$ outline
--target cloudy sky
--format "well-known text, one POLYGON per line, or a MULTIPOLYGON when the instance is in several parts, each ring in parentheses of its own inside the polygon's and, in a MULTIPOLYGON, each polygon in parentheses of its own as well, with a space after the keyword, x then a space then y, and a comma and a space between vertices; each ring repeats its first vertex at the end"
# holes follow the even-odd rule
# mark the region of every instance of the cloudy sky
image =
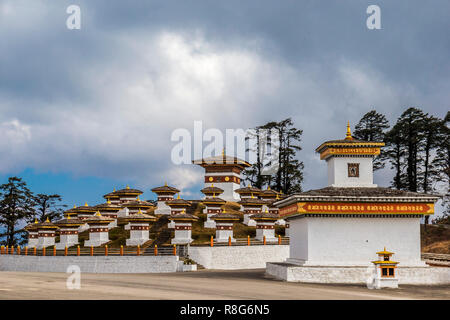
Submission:
MULTIPOLYGON (((102 1, 0 0, 0 178, 3 183, 11 174, 23 177, 36 192, 61 193, 68 204, 99 203, 102 195, 127 184, 145 190, 146 198, 153 198, 150 188, 167 182, 182 189, 186 198, 195 198, 202 183, 202 169, 191 166, 174 166, 169 158, 174 143, 170 141, 171 132, 179 127, 192 131, 194 121, 201 120, 205 129, 250 128, 267 122, 292 117, 296 126, 304 130, 300 159, 305 163, 304 189, 317 188, 326 185, 326 166, 313 151, 323 140, 344 138, 347 119, 354 125, 372 107, 385 114, 392 123, 407 107, 415 106, 442 118, 450 107, 450 18, 450 2, 446 0, 422 1, 314 1, 208 0, 162 1, 102 1), (81 30, 70 30, 66 27, 67 7, 73 3, 81 7, 81 30), (381 7, 381 30, 368 30, 366 9, 371 3, 381 7)), ((389 170, 376 174, 376 184, 387 186, 391 177, 389 170)))

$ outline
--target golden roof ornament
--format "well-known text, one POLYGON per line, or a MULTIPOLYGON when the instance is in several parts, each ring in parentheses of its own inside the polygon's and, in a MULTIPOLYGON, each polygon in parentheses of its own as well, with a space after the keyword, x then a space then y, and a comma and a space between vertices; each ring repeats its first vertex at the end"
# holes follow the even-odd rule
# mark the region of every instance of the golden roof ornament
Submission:
POLYGON ((226 208, 224 207, 222 211, 222 213, 226 213, 226 208))
POLYGON ((36 217, 34 223, 37 224, 38 224, 38 219, 36 217))
POLYGON ((68 214, 67 219, 70 220, 71 219, 70 214, 68 214))
POLYGON ((139 207, 138 214, 142 214, 142 212, 140 208, 139 207))
POLYGON ((113 189, 113 192, 116 192, 115 186, 113 189))
POLYGON ((86 201, 84 206, 86 206, 87 208, 88 205, 86 201))
POLYGON ((166 188, 168 186, 166 181, 164 185, 166 188))
POLYGON ((351 135, 351 130, 349 120, 347 124, 347 129, 346 136, 345 140, 353 140, 352 133, 351 135))
POLYGON ((180 199, 180 194, 178 194, 177 197, 177 199, 180 199))
POLYGON ((76 207, 76 205, 74 205, 73 208, 74 210, 76 207))
POLYGON ((271 190, 270 185, 267 187, 267 190, 271 190))
POLYGON ((130 189, 129 185, 126 185, 126 189, 130 189))
POLYGON ((110 200, 108 198, 107 203, 108 205, 111 204, 110 200))
POLYGON ((49 221, 50 223, 49 218, 47 215, 46 222, 49 223, 49 221))
POLYGON ((96 216, 101 217, 100 211, 97 211, 95 215, 96 216))

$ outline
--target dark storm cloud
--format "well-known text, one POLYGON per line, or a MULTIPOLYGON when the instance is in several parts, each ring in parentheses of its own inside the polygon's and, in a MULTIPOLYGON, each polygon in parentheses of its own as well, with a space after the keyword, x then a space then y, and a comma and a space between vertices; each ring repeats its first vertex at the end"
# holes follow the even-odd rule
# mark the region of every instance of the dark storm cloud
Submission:
MULTIPOLYGON (((306 166, 306 188, 322 186, 325 182, 325 167, 312 152, 323 140, 343 137, 347 120, 355 122, 372 107, 386 114, 392 123, 406 107, 414 105, 442 117, 449 108, 450 72, 449 1, 443 1, 274 1, 16 1, 0 3, 0 130, 19 142, 10 144, 12 161, 2 161, 2 172, 35 166, 43 170, 66 170, 103 177, 112 175, 151 179, 170 168, 170 131, 182 125, 191 129, 193 119, 204 119, 207 125, 221 128, 252 127, 267 121, 291 117, 304 131, 302 158, 306 166), (82 30, 68 30, 65 26, 66 8, 71 4, 81 5, 82 30), (367 30, 366 25, 366 7, 372 4, 381 6, 382 30, 367 30), (185 102, 189 111, 178 109, 185 102), (175 120, 171 112, 182 118, 175 120)), ((390 178, 388 173, 377 178, 385 185, 390 178)))

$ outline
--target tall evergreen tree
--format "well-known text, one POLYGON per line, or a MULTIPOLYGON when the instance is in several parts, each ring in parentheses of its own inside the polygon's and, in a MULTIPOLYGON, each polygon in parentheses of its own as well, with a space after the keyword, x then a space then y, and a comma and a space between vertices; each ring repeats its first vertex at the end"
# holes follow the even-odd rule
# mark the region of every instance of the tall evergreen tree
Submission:
MULTIPOLYGON (((265 184, 276 190, 282 191, 287 194, 302 191, 301 184, 303 180, 303 162, 296 158, 297 152, 301 150, 300 144, 301 140, 302 130, 295 128, 292 120, 290 118, 277 122, 270 122, 257 128, 260 130, 275 131, 278 136, 278 167, 275 173, 267 176, 263 175, 264 171, 260 163, 255 164, 244 172, 247 181, 254 183, 254 185, 260 188, 265 184), (261 187, 256 183, 261 182, 261 187)), ((262 143, 260 140, 258 143, 262 143)), ((258 149, 261 148, 261 144, 258 149)))
POLYGON ((420 176, 422 175, 421 158, 421 154, 424 148, 425 139, 424 130, 424 123, 426 116, 419 108, 408 108, 398 119, 394 127, 389 134, 390 138, 395 140, 394 150, 392 150, 392 145, 388 150, 388 156, 391 157, 393 151, 395 156, 401 153, 400 158, 394 160, 400 160, 396 167, 396 179, 399 181, 393 181, 397 188, 415 192, 420 190, 420 176), (400 171, 405 168, 406 172, 400 171))
POLYGON ((405 149, 402 138, 400 134, 400 127, 397 123, 386 135, 386 147, 384 152, 385 156, 389 161, 391 165, 391 169, 394 169, 395 173, 393 180, 391 183, 392 187, 402 191, 405 187, 404 182, 404 173, 405 165, 404 163, 405 149))
POLYGON ((445 140, 445 134, 442 128, 443 125, 442 120, 437 118, 433 116, 426 115, 423 120, 423 126, 422 130, 423 136, 423 155, 421 164, 423 168, 421 173, 419 177, 421 184, 420 189, 425 193, 429 193, 433 188, 432 186, 433 182, 438 180, 438 173, 435 166, 436 164, 432 157, 434 152, 438 147, 441 141, 445 140))
POLYGON ((23 230, 17 228, 20 223, 30 219, 34 214, 34 210, 33 206, 34 204, 32 192, 27 187, 25 181, 17 177, 10 177, 7 183, 0 186, 0 225, 4 227, 5 231, 0 237, 6 237, 6 245, 11 246, 17 244, 17 236, 23 235, 23 230))
MULTIPOLYGON (((360 121, 356 124, 355 129, 353 135, 356 139, 367 141, 386 142, 386 131, 389 127, 389 123, 384 114, 379 113, 374 110, 371 110, 362 117, 360 121)), ((385 161, 386 157, 384 153, 381 153, 374 161, 373 165, 373 169, 377 170, 381 169, 385 167, 385 161)))
POLYGON ((62 209, 68 206, 59 203, 62 201, 61 195, 56 194, 52 195, 40 194, 35 195, 37 196, 33 196, 36 217, 40 222, 44 222, 47 218, 51 221, 57 220, 62 217, 64 209, 62 209))

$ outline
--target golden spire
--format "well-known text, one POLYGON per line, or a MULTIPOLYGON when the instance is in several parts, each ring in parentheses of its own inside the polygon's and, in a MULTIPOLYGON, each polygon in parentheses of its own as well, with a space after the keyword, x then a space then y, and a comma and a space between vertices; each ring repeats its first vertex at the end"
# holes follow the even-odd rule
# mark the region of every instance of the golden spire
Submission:
POLYGON ((166 181, 164 185, 166 188, 168 186, 166 181))
POLYGON ((47 215, 46 222, 49 223, 49 221, 50 223, 49 218, 47 215))
POLYGON ((214 184, 212 182, 211 187, 214 187, 214 184))
POLYGON ((38 224, 38 219, 36 217, 34 223, 37 224, 38 224))
POLYGON ((140 208, 139 207, 138 214, 142 214, 142 212, 140 208))
POLYGON ((107 203, 108 205, 112 203, 110 201, 108 197, 107 203))
POLYGON ((97 211, 95 215, 96 216, 101 217, 100 211, 97 211))
POLYGON ((254 197, 252 192, 251 195, 252 200, 254 197))
POLYGON ((222 209, 222 213, 226 213, 226 208, 225 207, 222 209))
POLYGON ((116 192, 116 190, 114 186, 113 188, 113 192, 116 192))
POLYGON ((184 214, 185 214, 185 209, 183 208, 181 213, 184 214))
POLYGON ((180 194, 178 192, 177 199, 180 199, 180 194))
POLYGON ((279 194, 277 192, 276 196, 276 200, 277 200, 281 199, 279 198, 279 194))
POLYGON ((138 195, 137 200, 138 201, 140 201, 140 197, 138 195))
POLYGON ((213 194, 213 198, 215 198, 215 191, 213 194))
POLYGON ((347 127, 347 131, 345 140, 352 140, 353 138, 351 132, 350 124, 348 120, 347 127))
POLYGON ((268 209, 266 207, 265 212, 266 213, 268 213, 268 209))
POLYGON ((267 190, 271 190, 269 185, 267 188, 267 190))
POLYGON ((73 207, 75 210, 76 206, 76 205, 74 205, 73 207))
POLYGON ((126 189, 130 189, 129 185, 126 185, 126 189))
POLYGON ((225 148, 223 148, 222 151, 222 157, 226 156, 225 155, 225 148))
POLYGON ((71 218, 69 213, 67 219, 70 220, 71 218))
POLYGON ((86 201, 84 206, 86 206, 87 208, 88 205, 86 201))

